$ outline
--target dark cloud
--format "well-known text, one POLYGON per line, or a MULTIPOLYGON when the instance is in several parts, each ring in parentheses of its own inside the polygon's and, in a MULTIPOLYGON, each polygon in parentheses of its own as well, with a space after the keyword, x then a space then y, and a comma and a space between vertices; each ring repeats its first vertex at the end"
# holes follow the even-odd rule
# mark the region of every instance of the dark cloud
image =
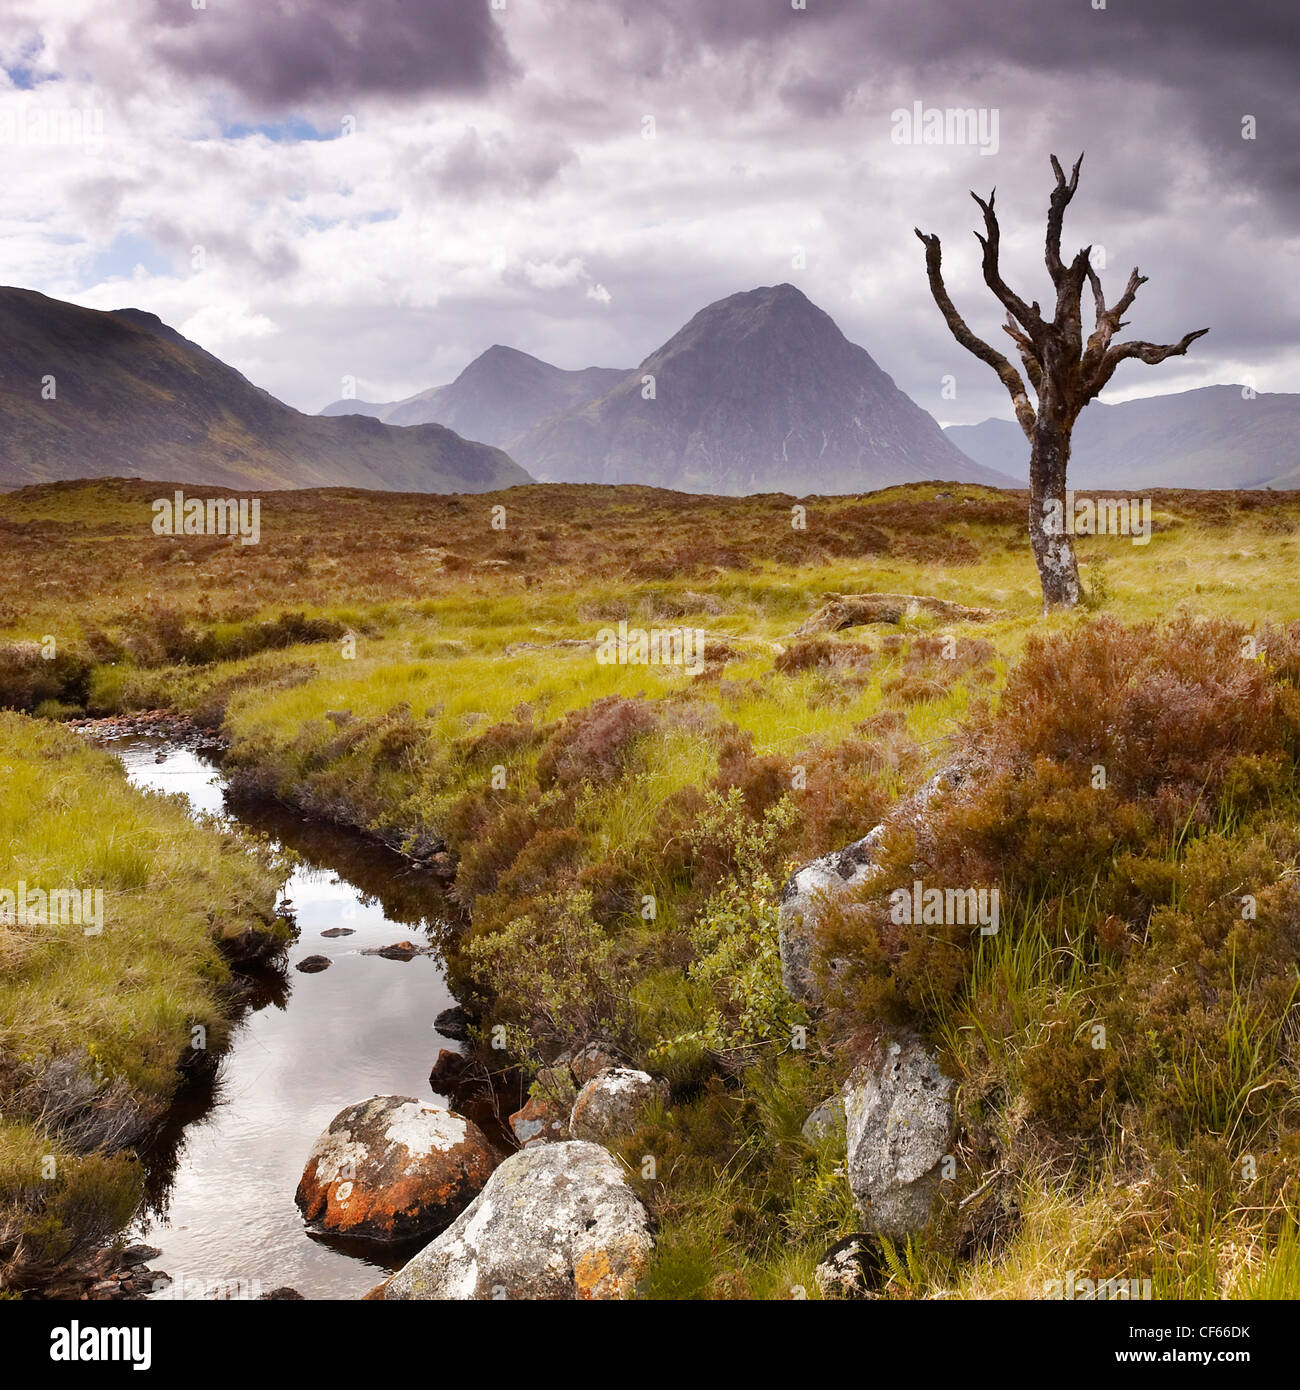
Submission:
POLYGON ((503 35, 486 0, 311 0, 217 0, 201 11, 174 0, 153 0, 156 56, 177 72, 189 78, 215 79, 232 87, 263 109, 280 110, 321 100, 345 101, 356 96, 483 92, 515 70, 503 35))
POLYGON ((577 157, 572 148, 538 132, 521 132, 509 138, 498 132, 481 133, 472 125, 447 147, 430 151, 419 159, 412 174, 416 185, 428 179, 435 193, 461 196, 473 200, 487 194, 511 193, 534 197, 577 157))
POLYGON ((274 236, 251 237, 224 228, 194 224, 182 225, 166 217, 150 218, 147 229, 153 241, 171 252, 178 264, 192 265, 196 249, 201 248, 204 265, 219 260, 238 268, 240 272, 258 276, 269 282, 295 273, 300 263, 298 253, 285 239, 274 236))
MULTIPOLYGON (((129 26, 87 1, 50 42, 65 71, 83 71, 104 87, 129 166, 49 181, 51 203, 106 241, 118 221, 147 230, 181 268, 195 241, 241 277, 233 289, 212 276, 202 290, 274 321, 281 332, 237 345, 254 377, 298 404, 321 403, 344 371, 401 395, 450 377, 494 340, 568 366, 636 363, 707 302, 761 284, 794 280, 922 404, 947 420, 1008 413, 997 378, 953 343, 926 288, 915 224, 942 236, 950 290, 977 333, 1001 342, 1000 315, 980 276, 971 189, 998 189, 1006 278, 1028 297, 1048 301, 1042 242, 1053 151, 1067 162, 1086 149, 1082 181, 1065 226, 1067 252, 1089 242, 1106 247, 1112 297, 1135 263, 1151 278, 1134 309, 1132 335, 1169 340, 1208 323, 1213 332, 1186 358, 1116 380, 1121 389, 1174 390, 1273 366, 1274 388, 1300 356, 1300 284, 1290 272, 1300 196, 1300 105, 1292 97, 1300 12, 1290 0, 1022 0, 744 0, 508 0, 502 11, 485 0, 213 0, 124 0, 129 26), (912 105, 997 109, 999 151, 893 144, 891 112, 912 105), (331 131, 347 112, 358 114, 357 139, 297 143, 301 125, 331 131), (959 379, 955 402, 938 394, 948 375, 959 379), (1255 117, 1257 139, 1241 139, 1243 117, 1255 117), (643 139, 644 115, 656 116, 657 137, 643 139)), ((195 290, 183 279, 168 292, 192 313, 195 290)))

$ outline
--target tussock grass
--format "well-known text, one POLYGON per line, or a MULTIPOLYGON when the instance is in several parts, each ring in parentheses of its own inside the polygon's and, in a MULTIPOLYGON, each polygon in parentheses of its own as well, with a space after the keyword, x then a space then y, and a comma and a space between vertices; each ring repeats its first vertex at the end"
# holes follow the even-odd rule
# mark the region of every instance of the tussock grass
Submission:
POLYGON ((229 975, 223 949, 249 932, 267 935, 285 930, 274 923, 274 898, 284 871, 265 852, 213 827, 194 824, 178 799, 143 794, 129 786, 117 761, 59 728, 12 713, 0 713, 0 887, 103 891, 103 931, 87 936, 84 925, 10 920, 0 926, 0 1275, 19 1282, 113 1233, 139 1200, 139 1174, 128 1154, 163 1110, 181 1077, 176 1067, 200 1028, 214 1051, 223 1045, 228 1027, 219 992, 229 975))
MULTIPOLYGON (((958 1078, 961 1175, 935 1230, 888 1260, 884 1297, 1039 1297, 1054 1277, 1151 1277, 1157 1295, 1261 1296, 1296 1285, 1297 978, 1288 934, 1296 863, 1292 622, 1300 613, 1300 497, 1269 493, 1159 493, 1152 541, 1080 539, 1088 608, 1044 618, 1024 532, 1025 496, 932 483, 855 498, 808 498, 807 530, 791 528, 792 497, 701 498, 637 488, 536 486, 478 498, 395 497, 334 490, 268 496, 259 547, 148 534, 150 484, 102 482, 26 490, 0 499, 0 699, 54 716, 172 704, 225 727, 235 778, 315 813, 400 838, 446 840, 461 862, 456 888, 474 923, 449 960, 467 998, 510 1027, 515 1060, 532 1067, 593 1026, 591 981, 600 982, 599 1022, 632 1057, 672 1077, 675 1102, 625 1152, 634 1169, 653 1152, 661 1175, 644 1189, 662 1231, 646 1292, 657 1297, 789 1297, 829 1243, 856 1225, 846 1183, 790 1126, 840 1083, 864 1042, 883 1025, 922 1027, 958 1078), (1000 882, 1003 922, 996 939, 868 940, 831 920, 830 946, 868 963, 799 1057, 779 1046, 770 898, 790 867, 859 837, 957 749, 980 756, 989 775, 942 809, 917 852, 941 883, 1000 882), (947 626, 925 617, 799 643, 790 636, 830 592, 926 593, 999 612, 991 623, 947 626), (598 663, 591 643, 619 619, 643 627, 702 626, 716 644, 702 671, 598 663), (63 665, 36 665, 27 646, 55 634, 63 665), (1268 657, 1243 660, 1240 639, 1272 630, 1268 657), (1249 882, 1259 910, 1247 927, 1234 904, 1249 882), (1086 776, 1101 761, 1113 778, 1099 797, 1086 776), (507 506, 507 531, 489 526, 496 502, 507 506)), ((126 832, 100 866, 125 884, 143 871, 126 832)))

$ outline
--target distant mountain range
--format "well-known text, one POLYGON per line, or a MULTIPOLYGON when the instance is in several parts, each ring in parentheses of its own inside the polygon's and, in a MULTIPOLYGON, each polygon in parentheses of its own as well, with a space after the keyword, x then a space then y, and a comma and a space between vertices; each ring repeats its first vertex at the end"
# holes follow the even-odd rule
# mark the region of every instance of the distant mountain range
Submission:
MULTIPOLYGON (((336 486, 435 492, 491 490, 532 481, 635 483, 692 492, 817 494, 858 493, 922 479, 1024 487, 1029 449, 1017 425, 999 418, 944 430, 797 288, 784 284, 741 292, 708 305, 636 368, 561 369, 508 346, 489 347, 451 382, 395 402, 337 401, 313 417, 285 405, 151 314, 133 308, 101 313, 17 288, 0 288, 0 489, 65 479, 113 475, 241 488, 336 486)), ((1243 395, 1239 386, 1218 386, 1113 405, 1090 404, 1076 424, 1070 474, 1073 486, 1099 489, 1300 487, 1300 394, 1243 395)))
POLYGON ((865 350, 849 342, 829 316, 788 283, 732 295, 707 307, 632 371, 600 368, 568 373, 508 347, 495 346, 473 361, 454 382, 389 405, 340 400, 325 409, 330 416, 356 409, 391 423, 434 420, 503 448, 542 481, 637 483, 685 491, 733 494, 774 490, 796 495, 862 492, 904 482, 930 479, 1010 486, 1010 478, 970 460, 947 440, 935 421, 896 387, 865 350))
POLYGON ((322 415, 366 414, 390 424, 408 426, 435 422, 473 439, 506 448, 539 421, 595 399, 629 375, 626 369, 595 367, 569 372, 512 348, 495 344, 470 363, 451 384, 428 389, 408 398, 385 404, 340 399, 323 409, 322 415))
POLYGON ((406 430, 356 416, 336 420, 303 414, 282 403, 152 315, 131 308, 107 313, 86 309, 24 289, 0 288, 0 488, 93 476, 127 476, 183 483, 266 489, 330 485, 423 492, 477 492, 532 481, 503 451, 433 423, 406 430))
MULTIPOLYGON (((1075 488, 1122 489, 1162 487, 1291 489, 1300 486, 1300 394, 1266 393, 1245 397, 1241 386, 1220 385, 1108 405, 1097 400, 1084 409, 1075 425, 1069 469, 1070 482, 1075 488)), ((973 460, 1016 478, 1019 487, 1027 480, 1029 446, 1017 423, 991 418, 977 425, 947 427, 946 436, 973 460)))

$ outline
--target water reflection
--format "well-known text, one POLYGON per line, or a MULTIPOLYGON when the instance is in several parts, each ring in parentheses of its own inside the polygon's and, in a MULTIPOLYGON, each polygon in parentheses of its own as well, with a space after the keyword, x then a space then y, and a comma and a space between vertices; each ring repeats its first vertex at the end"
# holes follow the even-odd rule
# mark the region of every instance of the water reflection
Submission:
POLYGON ((149 1155, 149 1209, 133 1233, 163 1251, 154 1263, 186 1287, 294 1287, 307 1298, 359 1297, 410 1252, 314 1241, 306 1232, 292 1198, 311 1144, 340 1108, 376 1093, 431 1097, 427 1074, 440 1046, 456 1047, 432 1027, 437 1013, 454 1003, 436 955, 397 962, 361 952, 405 939, 436 940, 449 910, 435 884, 396 855, 351 833, 305 821, 281 808, 226 804, 222 779, 200 753, 137 738, 112 744, 136 785, 186 795, 191 806, 271 836, 303 857, 284 890, 298 927, 285 975, 271 970, 244 980, 249 1005, 215 1073, 190 1076, 169 1121, 149 1155), (309 955, 327 955, 332 965, 318 975, 296 972, 293 963, 309 955), (341 927, 348 935, 323 935, 341 927))

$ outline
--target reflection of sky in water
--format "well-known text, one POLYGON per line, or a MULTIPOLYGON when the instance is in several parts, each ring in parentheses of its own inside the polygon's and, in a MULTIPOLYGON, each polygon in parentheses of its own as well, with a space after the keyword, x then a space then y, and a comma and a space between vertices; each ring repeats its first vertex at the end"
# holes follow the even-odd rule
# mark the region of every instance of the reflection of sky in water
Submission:
MULTIPOLYGON (((268 1006, 246 1016, 221 1064, 219 1103, 187 1127, 165 1217, 144 1219, 136 1233, 163 1252, 152 1264, 178 1280, 214 1282, 257 1281, 264 1292, 287 1283, 309 1298, 358 1297, 382 1278, 384 1271, 308 1238, 292 1197, 313 1141, 340 1109, 377 1093, 433 1099, 427 1077, 439 1047, 446 1044, 431 1026, 437 1013, 454 1002, 444 982, 440 962, 424 955, 406 963, 360 955, 360 950, 408 939, 423 943, 421 928, 390 921, 382 908, 330 869, 300 865, 285 888, 301 934, 288 953, 291 964, 309 955, 328 955, 332 967, 311 976, 290 969, 287 1007, 268 1006), (355 934, 327 939, 321 932, 340 925, 355 934)), ((187 795, 197 810, 225 814, 220 778, 192 752, 171 749, 163 763, 155 762, 157 744, 134 741, 114 746, 135 785, 187 795)))

